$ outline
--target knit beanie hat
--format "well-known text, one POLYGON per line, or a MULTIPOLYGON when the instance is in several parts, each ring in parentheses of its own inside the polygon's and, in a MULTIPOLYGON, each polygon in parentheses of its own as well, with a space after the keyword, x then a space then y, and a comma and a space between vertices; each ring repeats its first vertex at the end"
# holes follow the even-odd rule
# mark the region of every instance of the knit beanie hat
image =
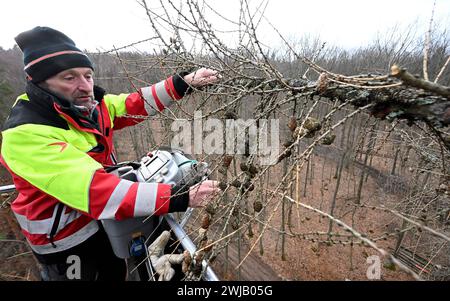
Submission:
POLYGON ((92 63, 85 53, 76 47, 74 41, 61 32, 48 27, 37 27, 21 33, 15 38, 18 45, 23 52, 24 58, 25 71, 28 79, 35 83, 39 83, 60 72, 69 69, 79 67, 86 67, 94 69, 92 63))

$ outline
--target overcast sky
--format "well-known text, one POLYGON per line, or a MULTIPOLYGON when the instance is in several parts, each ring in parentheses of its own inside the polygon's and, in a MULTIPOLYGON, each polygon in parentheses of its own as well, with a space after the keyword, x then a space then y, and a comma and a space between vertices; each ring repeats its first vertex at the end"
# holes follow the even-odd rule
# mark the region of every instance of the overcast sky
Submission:
MULTIPOLYGON (((14 37, 19 33, 37 26, 49 26, 64 32, 76 42, 78 47, 92 51, 109 49, 125 45, 154 36, 143 8, 134 0, 41 0, 37 1, 13 0, 3 0, 1 4, 0 17, 0 47, 11 48, 14 44, 14 37)), ((330 44, 348 48, 361 46, 374 38, 377 33, 381 33, 396 25, 403 27, 417 22, 417 34, 422 35, 427 29, 434 0, 287 0, 270 0, 264 14, 272 24, 285 36, 290 38, 299 37, 306 34, 319 35, 322 40, 330 44)), ((237 21, 239 16, 238 11, 239 0, 206 0, 209 5, 229 19, 237 21)), ((450 0, 436 0, 435 22, 450 30, 450 0)), ((261 36, 269 45, 276 35, 269 26, 262 24, 260 30, 265 33, 261 36)), ((215 26, 226 30, 226 23, 210 11, 206 17, 218 22, 215 26)), ((156 10, 161 6, 159 0, 147 0, 148 5, 156 10)), ((255 7, 264 0, 249 0, 251 7, 255 7)), ((181 0, 171 0, 177 3, 181 0)))

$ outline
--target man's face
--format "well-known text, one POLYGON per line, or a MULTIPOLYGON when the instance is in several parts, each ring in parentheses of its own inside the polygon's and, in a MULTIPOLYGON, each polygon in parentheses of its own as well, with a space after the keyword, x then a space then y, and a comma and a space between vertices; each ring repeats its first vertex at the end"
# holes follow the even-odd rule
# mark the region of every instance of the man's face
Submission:
POLYGON ((45 82, 47 87, 50 91, 60 95, 66 99, 79 106, 90 107, 94 99, 93 86, 94 86, 92 69, 84 67, 79 67, 77 68, 67 69, 49 78, 45 82))

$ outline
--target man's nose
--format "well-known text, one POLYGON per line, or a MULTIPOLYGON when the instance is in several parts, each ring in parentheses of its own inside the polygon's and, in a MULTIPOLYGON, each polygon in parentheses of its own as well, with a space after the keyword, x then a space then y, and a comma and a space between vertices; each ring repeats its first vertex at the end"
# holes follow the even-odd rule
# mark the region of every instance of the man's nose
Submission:
POLYGON ((83 92, 88 92, 89 94, 92 90, 92 86, 94 85, 90 81, 83 77, 81 77, 78 82, 78 89, 83 92))

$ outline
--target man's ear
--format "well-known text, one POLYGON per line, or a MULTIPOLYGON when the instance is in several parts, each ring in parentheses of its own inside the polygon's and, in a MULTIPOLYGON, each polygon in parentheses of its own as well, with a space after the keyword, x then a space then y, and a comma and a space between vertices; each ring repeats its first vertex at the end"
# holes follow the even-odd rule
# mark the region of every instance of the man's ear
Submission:
POLYGON ((47 82, 46 81, 42 81, 36 84, 38 85, 38 86, 43 89, 47 91, 49 91, 49 86, 47 82))

